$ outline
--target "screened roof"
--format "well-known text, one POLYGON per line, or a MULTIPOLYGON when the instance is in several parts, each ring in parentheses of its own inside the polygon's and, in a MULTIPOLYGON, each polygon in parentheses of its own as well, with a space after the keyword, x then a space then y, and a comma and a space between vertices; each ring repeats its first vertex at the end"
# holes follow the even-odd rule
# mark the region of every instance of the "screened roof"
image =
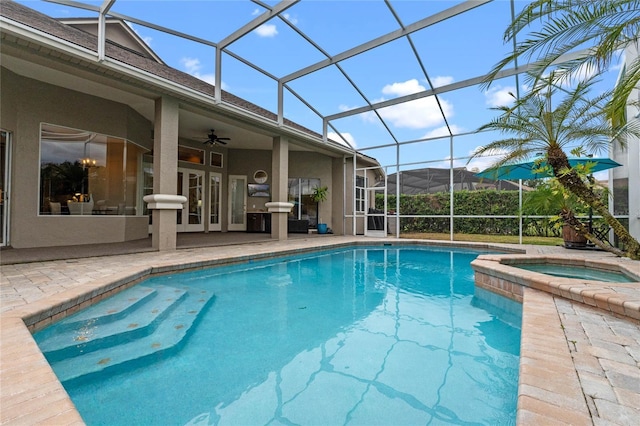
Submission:
MULTIPOLYGON (((216 101, 222 102, 219 88, 275 113, 280 124, 287 119, 375 158, 384 166, 412 168, 464 167, 473 148, 489 141, 492 136, 474 133, 476 129, 497 114, 490 108, 501 104, 509 92, 517 92, 520 86, 517 73, 526 70, 526 66, 505 69, 490 87, 481 87, 484 76, 513 46, 503 42, 503 31, 524 2, 512 0, 424 1, 387 0, 383 1, 178 1, 144 2, 119 0, 83 1, 53 0, 49 2, 21 2, 53 17, 108 17, 122 19, 170 66, 216 85, 216 101)), ((474 168, 481 169, 492 162, 474 162, 474 168)))

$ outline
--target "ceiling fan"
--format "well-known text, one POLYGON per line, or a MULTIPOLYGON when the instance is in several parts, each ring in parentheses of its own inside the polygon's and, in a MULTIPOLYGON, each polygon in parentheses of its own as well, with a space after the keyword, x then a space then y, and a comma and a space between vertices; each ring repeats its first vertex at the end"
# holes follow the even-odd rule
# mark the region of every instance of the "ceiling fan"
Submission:
POLYGON ((226 137, 219 137, 215 134, 215 130, 214 129, 210 129, 210 133, 208 135, 208 139, 203 143, 214 145, 218 143, 223 145, 227 145, 227 141, 230 141, 230 138, 226 137))

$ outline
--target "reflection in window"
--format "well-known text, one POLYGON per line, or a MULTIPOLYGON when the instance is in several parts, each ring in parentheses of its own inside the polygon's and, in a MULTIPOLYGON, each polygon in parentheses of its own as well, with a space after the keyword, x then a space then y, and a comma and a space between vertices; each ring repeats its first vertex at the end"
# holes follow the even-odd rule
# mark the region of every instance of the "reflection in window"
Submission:
POLYGON ((299 220, 309 220, 309 227, 314 229, 317 225, 318 215, 318 203, 311 199, 311 195, 314 189, 320 185, 320 179, 314 178, 290 178, 288 181, 288 201, 295 205, 288 217, 299 220))
POLYGON ((196 149, 180 145, 178 147, 178 160, 180 161, 187 162, 195 164, 204 164, 205 156, 205 151, 200 149, 196 149))
POLYGON ((143 203, 138 194, 139 161, 144 149, 126 140, 92 132, 67 128, 43 123, 41 127, 40 152, 40 197, 39 214, 70 215, 133 215, 143 213, 138 207, 143 203))

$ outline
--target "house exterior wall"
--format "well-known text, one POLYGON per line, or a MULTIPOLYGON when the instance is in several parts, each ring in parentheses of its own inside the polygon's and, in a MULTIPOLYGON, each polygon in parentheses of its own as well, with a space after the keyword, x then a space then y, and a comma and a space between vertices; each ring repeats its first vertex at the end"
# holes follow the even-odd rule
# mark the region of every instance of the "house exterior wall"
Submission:
MULTIPOLYGON (((271 151, 261 150, 249 150, 229 149, 229 157, 227 170, 227 174, 234 175, 246 175, 248 184, 255 183, 253 179, 254 173, 258 170, 263 170, 268 174, 268 178, 265 183, 270 184, 273 188, 273 176, 271 168, 271 164, 272 160, 271 151)), ((247 211, 266 211, 265 203, 271 201, 271 198, 261 197, 247 197, 247 211)), ((228 197, 228 181, 225 179, 223 183, 224 189, 223 193, 224 197, 228 197)), ((225 206, 227 203, 228 198, 223 198, 225 206)))
POLYGON ((346 223, 345 218, 347 201, 345 195, 352 192, 354 188, 347 186, 346 191, 343 183, 345 180, 345 174, 349 175, 349 171, 345 171, 345 165, 344 158, 332 158, 332 181, 335 183, 331 198, 332 207, 331 214, 333 226, 332 227, 334 234, 345 235, 349 229, 344 227, 346 223))
MULTIPOLYGON (((609 177, 613 198, 613 213, 619 215, 628 215, 629 231, 634 238, 640 239, 640 191, 637 187, 640 183, 640 141, 637 137, 629 136, 625 148, 617 144, 612 144, 611 153, 612 158, 624 166, 611 169, 609 177)), ((640 120, 639 108, 637 104, 640 99, 640 89, 636 87, 631 93, 626 110, 626 121, 640 120)), ((625 68, 631 66, 632 61, 638 57, 639 52, 636 44, 632 43, 625 49, 625 68)))
POLYGON ((338 200, 342 201, 342 190, 341 181, 339 185, 334 185, 333 181, 332 166, 332 158, 318 153, 294 151, 289 153, 289 178, 320 178, 320 186, 327 186, 329 196, 325 202, 320 203, 318 216, 320 222, 326 223, 329 228, 334 229, 334 219, 342 218, 340 216, 332 218, 332 211, 334 203, 338 200))
POLYGON ((38 215, 40 152, 40 123, 44 122, 78 129, 87 130, 127 139, 150 149, 151 124, 127 106, 44 83, 17 75, 2 67, 0 78, 0 86, 2 93, 2 113, 0 117, 0 127, 12 133, 13 147, 11 170, 11 221, 10 226, 11 246, 18 248, 115 242, 144 238, 148 236, 148 220, 146 216, 79 217, 67 216, 42 216, 38 215))

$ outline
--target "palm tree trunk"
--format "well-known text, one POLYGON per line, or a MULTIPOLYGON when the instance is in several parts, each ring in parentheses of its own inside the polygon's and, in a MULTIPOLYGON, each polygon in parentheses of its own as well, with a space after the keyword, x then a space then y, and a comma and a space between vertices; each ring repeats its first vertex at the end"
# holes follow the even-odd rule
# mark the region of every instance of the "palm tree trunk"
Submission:
POLYGON ((564 188, 592 207, 594 211, 598 213, 613 230, 618 237, 619 241, 623 244, 624 250, 617 249, 613 250, 608 249, 606 244, 588 232, 582 223, 570 211, 566 218, 563 216, 567 223, 599 247, 620 256, 624 254, 630 258, 636 260, 640 259, 640 244, 616 218, 610 213, 608 209, 590 187, 586 185, 582 179, 575 170, 571 169, 566 154, 560 149, 556 149, 550 148, 548 152, 548 163, 552 168, 557 179, 564 188), (570 169, 568 173, 562 173, 562 171, 570 169))
POLYGON ((609 252, 622 257, 627 255, 627 252, 605 243, 590 232, 587 226, 586 228, 581 221, 577 219, 571 210, 566 209, 561 212, 560 215, 565 223, 573 228, 580 234, 585 236, 590 241, 602 250, 609 252))

